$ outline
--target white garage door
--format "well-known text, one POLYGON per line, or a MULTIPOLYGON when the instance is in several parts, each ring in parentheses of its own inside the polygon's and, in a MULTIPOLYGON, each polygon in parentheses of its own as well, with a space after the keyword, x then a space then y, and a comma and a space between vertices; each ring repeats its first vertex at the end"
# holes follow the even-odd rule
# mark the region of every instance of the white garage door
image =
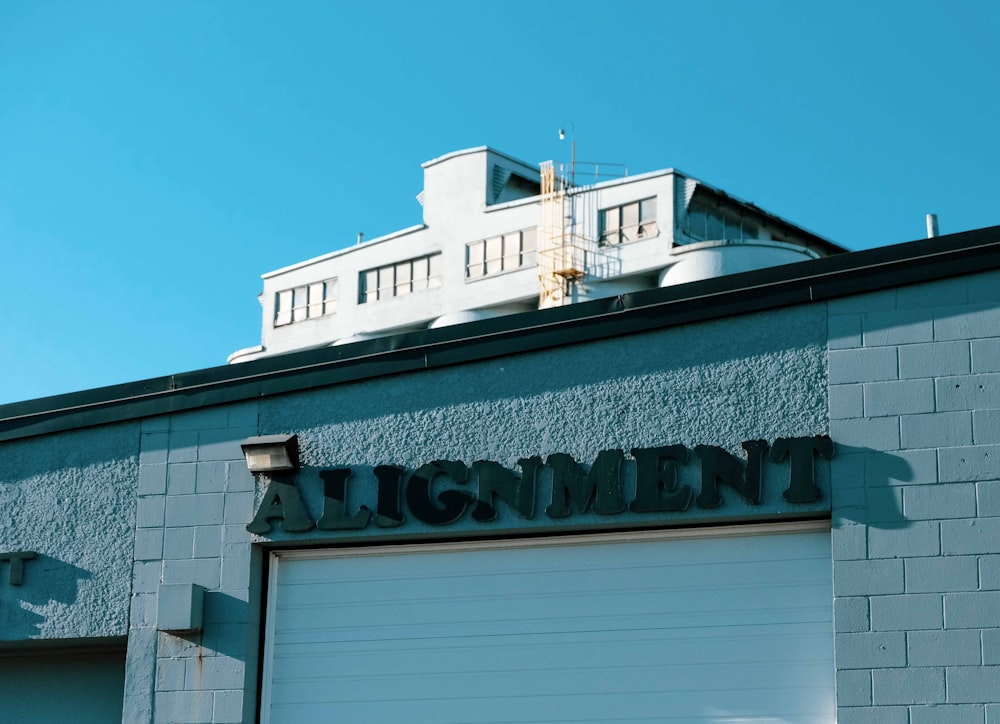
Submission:
POLYGON ((835 720, 830 548, 829 531, 768 528, 747 536, 747 528, 702 537, 671 535, 593 536, 484 544, 417 546, 277 553, 272 560, 267 618, 262 721, 267 722, 489 723, 528 722, 831 722, 835 720))

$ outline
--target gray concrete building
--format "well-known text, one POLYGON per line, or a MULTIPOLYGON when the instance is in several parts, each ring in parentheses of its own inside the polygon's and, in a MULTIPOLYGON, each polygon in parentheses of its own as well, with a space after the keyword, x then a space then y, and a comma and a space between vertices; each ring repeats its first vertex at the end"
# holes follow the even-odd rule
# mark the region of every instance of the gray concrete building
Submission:
POLYGON ((0 706, 4 721, 243 722, 760 722, 999 723, 1000 706, 1000 226, 436 328, 422 328, 135 383, 0 406, 0 706))

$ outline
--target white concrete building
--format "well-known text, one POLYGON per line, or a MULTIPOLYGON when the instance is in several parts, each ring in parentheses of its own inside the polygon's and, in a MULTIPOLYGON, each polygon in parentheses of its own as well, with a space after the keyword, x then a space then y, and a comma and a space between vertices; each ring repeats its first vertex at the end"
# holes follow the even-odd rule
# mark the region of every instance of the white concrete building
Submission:
POLYGON ((351 342, 621 294, 830 255, 844 251, 841 246, 671 168, 613 179, 584 184, 584 170, 577 165, 565 179, 549 162, 537 168, 485 146, 451 153, 424 163, 424 187, 418 197, 423 207, 423 223, 263 275, 261 345, 233 352, 228 361, 234 363, 292 351, 351 342))

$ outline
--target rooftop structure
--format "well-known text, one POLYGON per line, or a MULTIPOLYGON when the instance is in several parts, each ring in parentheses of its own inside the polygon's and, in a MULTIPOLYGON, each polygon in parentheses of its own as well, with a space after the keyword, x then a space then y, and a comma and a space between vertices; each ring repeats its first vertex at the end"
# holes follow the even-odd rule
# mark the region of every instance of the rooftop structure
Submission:
POLYGON ((585 175, 583 165, 574 163, 568 176, 548 161, 537 168, 485 146, 451 153, 424 163, 424 188, 417 197, 423 208, 423 223, 356 245, 263 274, 261 345, 233 352, 228 361, 234 363, 299 350, 335 345, 608 297, 845 252, 843 247, 672 168, 601 181, 601 167, 585 175))

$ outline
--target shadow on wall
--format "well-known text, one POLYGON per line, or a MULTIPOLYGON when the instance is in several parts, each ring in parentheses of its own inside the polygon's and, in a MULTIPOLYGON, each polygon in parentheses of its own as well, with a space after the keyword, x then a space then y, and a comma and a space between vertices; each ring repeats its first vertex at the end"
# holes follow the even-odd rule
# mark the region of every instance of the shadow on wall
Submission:
POLYGON ((20 585, 11 585, 7 563, 0 567, 0 639, 12 641, 36 638, 43 638, 51 618, 59 612, 60 607, 74 604, 77 600, 79 583, 93 577, 89 571, 46 555, 40 555, 24 562, 23 577, 20 585))
MULTIPOLYGON (((246 663, 248 646, 246 641, 247 631, 255 631, 254 627, 247 625, 255 622, 251 620, 251 612, 248 602, 220 592, 209 591, 204 594, 203 623, 203 630, 199 632, 160 632, 161 640, 166 636, 173 643, 160 647, 160 655, 196 656, 201 657, 208 651, 213 656, 220 655, 246 663)), ((199 666, 198 673, 203 672, 203 668, 199 666)))
POLYGON ((901 529, 909 526, 910 522, 905 518, 902 506, 901 484, 920 482, 914 479, 914 472, 909 462, 901 457, 869 448, 838 444, 836 458, 832 461, 833 493, 833 517, 845 519, 874 528, 888 530, 901 529))

